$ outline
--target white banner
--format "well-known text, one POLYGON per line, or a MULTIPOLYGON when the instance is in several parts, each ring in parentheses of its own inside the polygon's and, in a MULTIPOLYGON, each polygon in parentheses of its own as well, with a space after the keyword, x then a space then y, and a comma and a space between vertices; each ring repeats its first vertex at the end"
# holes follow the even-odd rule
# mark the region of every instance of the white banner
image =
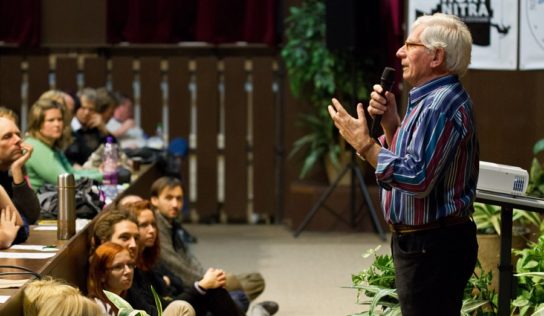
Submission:
MULTIPOLYGON (((424 14, 431 14, 440 12, 459 16, 467 25, 471 31, 473 42, 471 69, 492 69, 513 70, 517 69, 518 18, 518 0, 410 0, 408 22, 410 27, 417 17, 424 14)), ((544 0, 535 0, 541 2, 544 0)))
POLYGON ((520 31, 520 69, 544 69, 544 0, 521 0, 520 31))

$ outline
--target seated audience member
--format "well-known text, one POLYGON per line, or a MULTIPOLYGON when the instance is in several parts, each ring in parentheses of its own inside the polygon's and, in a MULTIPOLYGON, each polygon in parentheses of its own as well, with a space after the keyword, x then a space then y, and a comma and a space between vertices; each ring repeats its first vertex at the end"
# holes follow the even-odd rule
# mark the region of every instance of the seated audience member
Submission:
POLYGON ((53 279, 34 280, 26 286, 23 291, 23 312, 24 316, 69 316, 73 315, 90 316, 103 315, 98 305, 91 300, 81 295, 78 289, 53 279))
MULTIPOLYGON (((115 110, 119 104, 119 100, 115 94, 104 87, 96 89, 96 112, 101 115, 102 121, 105 124, 107 124, 114 114, 115 110)), ((105 125, 106 129, 107 131, 107 125, 105 125)), ((110 134, 108 130, 109 135, 110 134)))
MULTIPOLYGON (((64 145, 67 146, 72 142, 72 132, 70 124, 72 119, 75 106, 75 100, 71 95, 60 90, 53 90, 55 89, 44 92, 39 99, 51 99, 56 101, 64 106, 64 125, 63 123, 64 145)), ((63 151, 66 148, 62 148, 63 151)))
MULTIPOLYGON (((91 234, 91 240, 92 254, 101 245, 107 242, 112 242, 127 248, 132 258, 137 258, 139 253, 139 241, 140 237, 136 218, 127 211, 111 208, 100 213, 94 221, 91 234)), ((155 301, 150 289, 151 285, 143 276, 138 268, 134 268, 133 285, 128 290, 124 298, 130 303, 133 308, 146 311, 149 315, 154 316, 158 314, 155 308, 155 301)), ((163 307, 167 309, 171 303, 176 302, 172 308, 178 308, 182 305, 176 301, 180 300, 166 300, 161 297, 161 303, 163 307)))
POLYGON ((20 130, 17 126, 17 115, 12 111, 4 107, 0 107, 0 184, 5 190, 22 217, 24 217, 29 224, 34 224, 38 219, 40 215, 40 203, 35 193, 30 187, 25 178, 25 174, 24 165, 31 156, 33 151, 33 147, 22 141, 20 130))
MULTIPOLYGON (((118 99, 113 93, 104 88, 100 88, 96 90, 97 97, 96 98, 96 111, 101 117, 101 122, 108 122, 112 118, 114 110, 118 104, 118 99)), ((100 168, 102 167, 104 151, 104 145, 102 142, 92 153, 84 163, 82 166, 85 168, 100 168)), ((119 151, 119 167, 124 167, 127 171, 131 170, 131 163, 127 155, 123 151, 119 151)), ((108 135, 113 136, 112 139, 118 144, 118 140, 108 131, 108 135)))
POLYGON ((105 136, 109 135, 101 115, 97 111, 96 100, 97 102, 97 94, 95 89, 90 88, 85 88, 78 93, 81 102, 76 102, 75 115, 71 123, 73 142, 69 145, 65 151, 66 156, 70 162, 74 165, 80 166, 84 164, 92 153, 102 144, 105 136))
MULTIPOLYGON (((163 297, 174 297, 185 300, 193 306, 197 315, 242 315, 242 308, 235 305, 235 303, 224 288, 226 281, 226 276, 223 270, 210 268, 206 272, 200 281, 190 284, 185 283, 160 263, 158 261, 160 246, 154 212, 150 208, 150 203, 144 200, 125 205, 129 211, 135 215, 138 220, 138 225, 140 234, 141 246, 140 253, 137 263, 138 268, 163 297)), ((262 313, 252 313, 252 315, 270 316, 273 312, 269 313, 264 306, 270 306, 271 302, 259 303, 264 308, 262 313)))
POLYGON ((145 146, 145 142, 143 130, 135 125, 135 122, 133 118, 133 104, 131 99, 127 96, 117 92, 117 97, 119 101, 118 105, 115 109, 112 117, 108 122, 106 126, 110 133, 116 137, 122 149, 127 149, 140 148, 145 146))
MULTIPOLYGON (((180 277, 185 283, 190 284, 199 278, 205 271, 197 258, 190 253, 182 235, 183 233, 179 219, 180 211, 183 205, 183 191, 181 183, 177 178, 169 177, 161 177, 154 182, 151 187, 151 203, 155 211, 157 225, 161 242, 160 262, 174 274, 180 277)), ((227 281, 226 288, 229 292, 236 291, 243 291, 250 300, 252 301, 263 292, 265 283, 260 273, 249 273, 236 275, 227 274, 227 281)))
MULTIPOLYGON (((87 285, 89 297, 94 299, 101 309, 103 315, 114 316, 118 315, 119 310, 107 297, 103 291, 107 290, 123 298, 127 298, 127 291, 131 288, 134 274, 135 260, 130 253, 128 249, 118 244, 111 242, 107 242, 100 245, 95 251, 90 259, 88 281, 87 285)), ((183 301, 175 301, 166 308, 163 313, 165 316, 172 315, 179 315, 194 316, 195 312, 191 305, 183 301)))
POLYGON ((143 201, 143 200, 144 199, 137 195, 133 195, 129 194, 130 195, 126 195, 120 198, 117 203, 118 206, 125 206, 136 202, 143 201))
POLYGON ((86 177, 100 181, 102 180, 102 173, 97 169, 76 169, 71 166, 62 151, 64 139, 63 128, 63 123, 64 107, 56 101, 49 99, 39 99, 31 108, 29 112, 28 135, 26 141, 34 147, 34 153, 30 159, 26 162, 26 166, 30 182, 34 190, 37 190, 46 183, 50 183, 56 185, 58 175, 65 173, 69 173, 74 174, 75 178, 86 177))

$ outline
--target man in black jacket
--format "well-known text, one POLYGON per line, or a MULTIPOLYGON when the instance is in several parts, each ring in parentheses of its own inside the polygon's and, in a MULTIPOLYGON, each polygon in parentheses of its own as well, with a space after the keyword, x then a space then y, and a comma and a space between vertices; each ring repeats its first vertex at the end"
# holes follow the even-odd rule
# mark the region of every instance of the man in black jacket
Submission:
POLYGON ((0 184, 6 191, 17 209, 29 224, 34 224, 40 216, 40 206, 39 201, 35 193, 29 186, 24 176, 24 164, 30 157, 32 153, 32 146, 22 142, 21 133, 16 124, 17 116, 14 112, 4 107, 0 107, 0 184))

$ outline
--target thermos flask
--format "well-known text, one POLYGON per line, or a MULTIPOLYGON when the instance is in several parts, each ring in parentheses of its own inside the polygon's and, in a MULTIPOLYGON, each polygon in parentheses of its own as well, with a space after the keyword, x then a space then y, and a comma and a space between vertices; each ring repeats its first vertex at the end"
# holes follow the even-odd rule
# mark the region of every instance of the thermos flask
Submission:
POLYGON ((75 199, 75 180, 73 174, 64 173, 59 175, 57 180, 58 194, 58 206, 57 239, 62 240, 70 239, 75 233, 75 206, 76 208, 75 199))

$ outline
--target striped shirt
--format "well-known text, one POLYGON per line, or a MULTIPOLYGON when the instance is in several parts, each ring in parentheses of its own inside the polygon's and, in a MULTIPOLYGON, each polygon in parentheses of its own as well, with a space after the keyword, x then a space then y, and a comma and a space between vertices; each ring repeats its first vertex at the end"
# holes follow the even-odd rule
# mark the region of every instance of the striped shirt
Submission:
MULTIPOLYGON (((460 216, 469 215, 472 211, 472 205, 474 200, 479 169, 479 147, 473 114, 472 103, 457 76, 449 75, 431 81, 410 91, 406 114, 395 134, 389 148, 382 147, 378 157, 376 172, 378 184, 382 187, 381 194, 382 207, 386 221, 393 224, 418 225, 425 224, 453 214, 460 216)), ((385 141, 383 136, 380 140, 384 145, 385 141)))

